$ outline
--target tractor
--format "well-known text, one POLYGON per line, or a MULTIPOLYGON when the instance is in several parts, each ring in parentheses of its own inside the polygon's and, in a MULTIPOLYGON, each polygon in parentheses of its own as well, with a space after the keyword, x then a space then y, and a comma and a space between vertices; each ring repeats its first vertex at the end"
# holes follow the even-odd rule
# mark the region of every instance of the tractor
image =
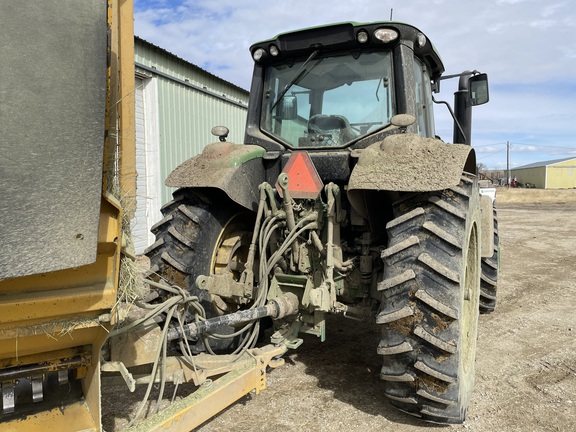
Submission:
POLYGON ((238 356, 268 340, 272 346, 295 350, 303 343, 302 334, 312 334, 325 341, 328 313, 355 320, 375 321, 382 331, 379 345, 365 347, 382 355, 381 379, 385 381, 385 395, 396 408, 433 423, 463 423, 473 389, 478 315, 494 310, 498 272, 496 220, 491 199, 480 195, 475 152, 471 145, 471 107, 489 102, 487 75, 474 70, 446 76, 441 58, 428 37, 414 26, 396 22, 357 23, 348 22, 288 32, 250 46, 254 66, 244 144, 227 142, 228 128, 219 125, 211 130, 218 140, 176 168, 165 182, 176 189, 172 201, 162 207, 163 219, 152 228, 157 240, 145 251, 151 262, 148 278, 153 287, 149 308, 183 296, 189 299, 162 316, 168 348, 189 357, 211 355, 238 356), (447 105, 454 121, 453 143, 446 143, 435 135, 434 103, 447 105), (460 78, 453 108, 433 96, 446 78, 460 78))

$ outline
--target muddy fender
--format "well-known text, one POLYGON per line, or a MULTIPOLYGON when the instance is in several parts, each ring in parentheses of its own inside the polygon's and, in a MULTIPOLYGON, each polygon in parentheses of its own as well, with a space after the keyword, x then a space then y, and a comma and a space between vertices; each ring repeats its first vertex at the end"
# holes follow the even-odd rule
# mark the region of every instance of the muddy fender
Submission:
POLYGON ((353 206, 362 214, 361 192, 365 190, 411 192, 423 192, 441 190, 456 186, 459 182, 463 171, 476 173, 476 160, 474 151, 469 145, 455 144, 447 144, 438 139, 430 138, 424 138, 418 135, 406 133, 392 135, 364 149, 360 155, 358 162, 352 171, 348 187, 348 196, 353 206))
POLYGON ((258 186, 264 181, 264 168, 262 162, 262 157, 266 151, 260 146, 236 144, 230 142, 218 142, 206 146, 201 154, 189 159, 176 168, 168 177, 165 184, 171 187, 215 188, 223 191, 235 202, 250 210, 256 210, 259 198, 258 186))

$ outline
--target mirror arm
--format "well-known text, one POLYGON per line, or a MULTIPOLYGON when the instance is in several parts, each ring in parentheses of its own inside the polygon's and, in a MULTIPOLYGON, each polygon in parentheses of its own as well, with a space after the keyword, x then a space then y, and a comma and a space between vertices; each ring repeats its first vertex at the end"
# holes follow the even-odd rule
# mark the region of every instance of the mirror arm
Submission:
POLYGON ((457 74, 448 75, 444 75, 438 78, 437 77, 437 81, 440 81, 453 78, 459 77, 463 77, 469 75, 476 75, 481 73, 477 70, 473 70, 475 71, 465 71, 461 73, 457 74))
POLYGON ((432 99, 435 104, 442 104, 446 105, 447 108, 460 132, 463 136, 465 136, 464 132, 452 109, 452 108, 448 102, 444 101, 437 101, 432 95, 432 99))

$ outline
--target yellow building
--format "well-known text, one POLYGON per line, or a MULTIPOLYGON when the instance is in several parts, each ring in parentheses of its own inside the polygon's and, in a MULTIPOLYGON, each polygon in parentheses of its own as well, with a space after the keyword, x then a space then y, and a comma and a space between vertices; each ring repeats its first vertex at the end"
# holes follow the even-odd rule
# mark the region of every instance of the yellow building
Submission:
POLYGON ((512 178, 516 178, 518 182, 525 185, 528 183, 538 188, 549 189, 561 189, 576 188, 576 157, 567 158, 540 162, 529 164, 512 169, 512 178))

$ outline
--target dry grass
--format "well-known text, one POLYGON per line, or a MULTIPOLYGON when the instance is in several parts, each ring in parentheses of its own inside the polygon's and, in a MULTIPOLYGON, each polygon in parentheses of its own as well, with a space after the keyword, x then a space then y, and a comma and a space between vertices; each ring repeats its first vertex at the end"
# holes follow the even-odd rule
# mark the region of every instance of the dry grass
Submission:
POLYGON ((496 194, 496 200, 497 204, 520 204, 524 203, 529 204, 553 204, 576 203, 576 189, 563 189, 557 190, 535 189, 514 188, 498 187, 496 194))
POLYGON ((127 246, 123 249, 120 261, 120 266, 118 292, 116 305, 114 307, 115 310, 122 302, 130 306, 135 301, 144 297, 146 290, 143 278, 143 274, 146 268, 136 256, 134 250, 130 221, 134 215, 136 206, 136 198, 132 195, 125 195, 120 197, 120 201, 123 209, 122 226, 122 236, 127 246))

